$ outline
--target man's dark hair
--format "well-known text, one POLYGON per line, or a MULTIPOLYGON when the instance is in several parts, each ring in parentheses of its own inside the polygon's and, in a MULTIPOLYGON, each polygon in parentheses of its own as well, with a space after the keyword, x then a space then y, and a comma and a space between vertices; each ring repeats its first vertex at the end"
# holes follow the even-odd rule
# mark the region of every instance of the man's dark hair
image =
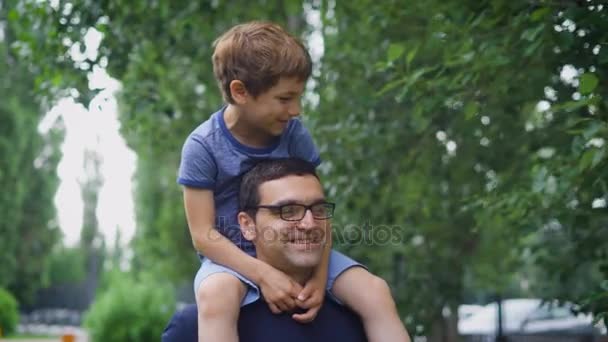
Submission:
POLYGON ((265 160, 260 162, 244 175, 241 182, 239 194, 239 211, 246 211, 260 204, 259 186, 263 183, 274 180, 293 175, 301 176, 308 175, 312 175, 319 179, 315 169, 315 165, 309 162, 295 158, 288 158, 284 159, 279 159, 265 160))

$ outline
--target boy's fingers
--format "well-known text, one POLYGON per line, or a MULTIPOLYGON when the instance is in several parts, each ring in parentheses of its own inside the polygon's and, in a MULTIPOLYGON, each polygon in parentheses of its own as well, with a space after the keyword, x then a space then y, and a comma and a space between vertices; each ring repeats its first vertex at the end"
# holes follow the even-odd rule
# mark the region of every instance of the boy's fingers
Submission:
POLYGON ((273 314, 280 314, 282 312, 275 304, 269 303, 268 304, 270 309, 273 314))
POLYGON ((309 323, 313 321, 318 311, 318 308, 312 308, 301 314, 293 314, 292 317, 295 320, 301 323, 309 323))
POLYGON ((294 309, 296 305, 296 301, 291 298, 286 298, 286 299, 282 301, 283 305, 285 308, 285 310, 283 311, 288 311, 294 309))
POLYGON ((317 299, 311 297, 305 302, 311 307, 320 306, 323 304, 323 300, 319 298, 315 298, 317 299))
POLYGON ((301 286, 297 285, 299 286, 292 286, 291 289, 290 293, 291 297, 295 298, 299 297, 299 296, 303 290, 301 286))
POLYGON ((289 296, 285 294, 275 298, 272 302, 273 303, 282 311, 286 311, 290 309, 294 306, 295 306, 295 300, 289 296))
POLYGON ((305 288, 301 291, 300 291, 297 297, 298 300, 301 301, 305 301, 309 298, 311 294, 310 292, 312 292, 307 288, 305 288))
POLYGON ((282 312, 291 310, 290 309, 288 303, 282 300, 279 300, 276 305, 282 312))
POLYGON ((314 305, 311 305, 310 301, 302 301, 298 299, 297 301, 296 299, 297 306, 304 309, 308 309, 312 307, 314 305))

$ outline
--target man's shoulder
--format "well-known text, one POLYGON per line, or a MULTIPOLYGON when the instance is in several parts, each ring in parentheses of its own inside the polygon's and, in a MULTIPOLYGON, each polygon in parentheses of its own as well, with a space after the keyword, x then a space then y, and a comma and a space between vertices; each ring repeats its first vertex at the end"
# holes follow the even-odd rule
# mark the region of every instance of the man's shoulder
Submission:
MULTIPOLYGON (((367 341, 362 323, 359 317, 349 309, 334 302, 326 297, 324 304, 313 322, 306 324, 299 323, 292 319, 290 314, 282 314, 276 315, 272 313, 265 302, 259 300, 242 308, 238 323, 238 330, 241 341, 248 342, 262 341, 266 342, 281 341, 297 342, 312 341, 328 342, 343 341, 367 341)), ((196 305, 192 304, 175 313, 165 330, 162 337, 163 342, 197 342, 197 314, 196 305)))

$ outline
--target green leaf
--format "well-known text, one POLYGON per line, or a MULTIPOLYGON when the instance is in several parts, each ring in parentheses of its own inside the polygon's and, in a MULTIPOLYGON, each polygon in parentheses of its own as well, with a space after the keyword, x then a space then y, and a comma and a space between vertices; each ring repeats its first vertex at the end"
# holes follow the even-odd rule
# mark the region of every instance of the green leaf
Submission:
POLYGON ((417 46, 416 48, 413 49, 409 51, 406 57, 406 61, 408 66, 410 65, 413 59, 414 59, 416 54, 418 50, 417 46))
POLYGON ((300 2, 294 1, 288 1, 284 4, 286 5, 287 13, 290 15, 298 15, 302 10, 302 6, 300 2))
POLYGON ((554 105, 553 108, 554 111, 564 110, 570 112, 575 111, 590 104, 591 104, 591 99, 581 99, 583 100, 575 101, 569 101, 559 104, 554 105))
POLYGON ((550 13, 550 9, 546 7, 542 7, 532 12, 532 14, 530 16, 530 20, 534 22, 535 22, 539 21, 543 19, 550 13))
POLYGON ((545 26, 546 25, 541 24, 539 26, 525 30, 522 34, 521 38, 530 42, 534 41, 543 30, 545 26))
POLYGON ((471 119, 477 114, 479 107, 478 103, 474 102, 469 102, 465 107, 464 112, 466 121, 471 119))
POLYGON ((378 91, 376 95, 379 96, 389 91, 406 82, 409 79, 406 77, 401 78, 396 80, 394 80, 384 85, 384 87, 382 89, 378 91))
POLYGON ((403 44, 395 43, 391 43, 388 49, 388 58, 389 62, 395 61, 397 59, 402 56, 405 51, 405 47, 403 44))
POLYGON ((604 160, 606 149, 604 148, 597 150, 596 153, 595 153, 590 167, 593 168, 597 166, 598 164, 604 160))
POLYGON ((16 9, 13 9, 9 11, 8 15, 8 19, 11 21, 17 21, 19 19, 19 15, 16 9))
POLYGON ((596 154, 595 150, 591 149, 586 151, 585 152, 581 158, 578 167, 579 171, 583 171, 593 166, 592 164, 596 154))
POLYGON ((582 94, 588 94, 592 92, 597 86, 599 82, 598 78, 592 73, 586 73, 580 76, 579 85, 579 92, 582 94))
POLYGON ((583 137, 587 140, 588 140, 596 136, 597 133, 605 129, 605 126, 599 121, 591 121, 588 126, 583 132, 583 137))
POLYGON ((54 86, 58 86, 61 85, 62 81, 62 75, 59 73, 58 73, 54 75, 52 79, 52 82, 54 86))

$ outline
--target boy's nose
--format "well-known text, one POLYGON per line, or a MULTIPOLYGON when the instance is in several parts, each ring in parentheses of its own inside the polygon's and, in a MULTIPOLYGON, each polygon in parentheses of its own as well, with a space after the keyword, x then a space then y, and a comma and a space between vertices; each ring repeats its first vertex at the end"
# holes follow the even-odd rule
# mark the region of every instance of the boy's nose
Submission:
POLYGON ((296 117, 300 115, 301 107, 299 103, 295 103, 297 104, 291 104, 293 105, 289 106, 288 113, 291 117, 296 117))

